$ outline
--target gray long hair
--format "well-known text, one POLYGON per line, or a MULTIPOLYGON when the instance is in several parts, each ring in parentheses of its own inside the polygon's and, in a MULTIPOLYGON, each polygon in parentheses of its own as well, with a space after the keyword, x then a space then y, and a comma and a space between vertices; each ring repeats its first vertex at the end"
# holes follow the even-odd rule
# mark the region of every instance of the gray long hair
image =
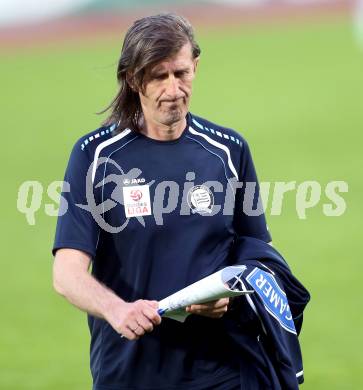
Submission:
POLYGON ((197 58, 201 52, 199 45, 195 41, 193 29, 190 23, 184 18, 175 14, 169 13, 165 13, 143 18, 136 21, 128 30, 125 36, 117 69, 117 78, 120 88, 116 96, 111 103, 103 112, 110 110, 111 113, 103 124, 108 125, 112 123, 118 123, 115 132, 119 132, 126 127, 130 127, 139 132, 139 125, 142 112, 138 91, 144 91, 144 78, 146 68, 170 57, 176 54, 186 43, 190 42, 192 49, 192 57, 197 58))

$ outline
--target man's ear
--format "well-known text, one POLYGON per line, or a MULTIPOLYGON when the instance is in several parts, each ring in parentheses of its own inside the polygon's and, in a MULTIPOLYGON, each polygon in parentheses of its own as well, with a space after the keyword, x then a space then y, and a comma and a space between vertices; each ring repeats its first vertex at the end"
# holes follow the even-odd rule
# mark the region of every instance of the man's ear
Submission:
POLYGON ((199 62, 200 58, 199 56, 195 58, 194 61, 194 73, 196 72, 199 62))
POLYGON ((134 92, 138 92, 138 90, 135 85, 134 83, 134 79, 132 75, 129 73, 127 73, 126 76, 126 81, 129 86, 134 92))

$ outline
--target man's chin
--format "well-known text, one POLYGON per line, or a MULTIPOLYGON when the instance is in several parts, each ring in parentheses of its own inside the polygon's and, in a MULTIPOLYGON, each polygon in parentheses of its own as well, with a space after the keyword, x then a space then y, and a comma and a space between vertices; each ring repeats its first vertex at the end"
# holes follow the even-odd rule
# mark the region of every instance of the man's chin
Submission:
POLYGON ((169 111, 166 115, 164 115, 161 121, 164 125, 170 126, 178 122, 179 122, 185 118, 186 113, 184 114, 185 113, 181 110, 171 110, 173 111, 169 111))

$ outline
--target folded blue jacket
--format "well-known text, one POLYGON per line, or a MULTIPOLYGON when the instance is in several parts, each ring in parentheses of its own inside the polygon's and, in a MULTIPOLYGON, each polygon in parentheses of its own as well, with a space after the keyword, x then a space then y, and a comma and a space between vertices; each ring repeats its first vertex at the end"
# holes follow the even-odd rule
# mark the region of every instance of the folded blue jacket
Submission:
POLYGON ((248 390, 266 389, 280 390, 289 390, 298 389, 299 384, 304 383, 302 357, 298 337, 301 330, 303 319, 303 312, 310 299, 309 293, 299 281, 293 275, 287 263, 278 251, 266 242, 251 237, 240 237, 235 241, 231 257, 231 264, 247 266, 241 277, 241 282, 247 289, 254 290, 254 294, 235 298, 228 313, 224 318, 224 322, 229 334, 234 340, 240 350, 241 364, 241 389, 248 390))

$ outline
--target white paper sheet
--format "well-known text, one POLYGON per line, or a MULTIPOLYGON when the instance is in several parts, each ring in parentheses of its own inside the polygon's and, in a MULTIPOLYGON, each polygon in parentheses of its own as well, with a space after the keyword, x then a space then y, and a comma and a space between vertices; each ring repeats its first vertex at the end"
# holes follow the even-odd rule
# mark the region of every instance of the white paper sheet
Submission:
POLYGON ((185 307, 194 304, 204 303, 222 298, 238 296, 253 293, 253 290, 246 290, 241 278, 242 274, 246 268, 245 266, 231 266, 223 269, 188 286, 165 298, 159 302, 159 310, 165 311, 164 316, 183 322, 190 313, 185 312, 185 307))

